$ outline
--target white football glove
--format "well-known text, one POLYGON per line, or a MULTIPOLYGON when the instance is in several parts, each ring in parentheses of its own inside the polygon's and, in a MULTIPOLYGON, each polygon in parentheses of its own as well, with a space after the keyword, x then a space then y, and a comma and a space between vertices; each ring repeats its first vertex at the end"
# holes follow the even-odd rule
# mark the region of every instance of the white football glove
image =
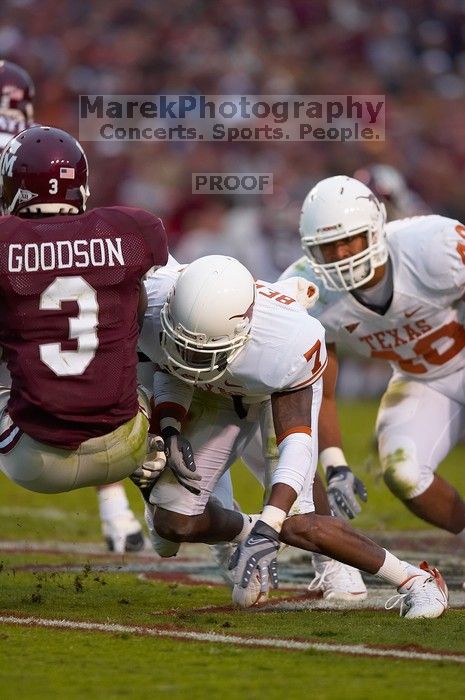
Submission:
POLYGON ((357 514, 361 512, 361 508, 355 496, 364 502, 368 501, 366 488, 362 481, 354 475, 351 469, 347 466, 332 467, 331 466, 326 469, 326 477, 328 486, 327 493, 330 506, 334 514, 346 519, 353 519, 357 514))
POLYGON ((142 465, 130 475, 131 479, 142 492, 146 492, 150 490, 158 479, 166 465, 165 445, 163 439, 159 436, 149 435, 147 443, 147 455, 142 465))
POLYGON ((166 460, 166 464, 171 470, 178 481, 182 486, 195 495, 200 495, 200 489, 193 483, 201 480, 201 475, 197 472, 192 447, 189 441, 181 435, 173 428, 167 428, 163 432, 165 446, 166 460))
POLYGON ((241 543, 232 556, 229 565, 229 570, 233 573, 234 581, 232 600, 234 604, 244 608, 263 602, 267 599, 271 583, 274 588, 278 588, 278 579, 277 556, 280 546, 279 535, 275 530, 263 521, 258 520, 245 541, 241 543))

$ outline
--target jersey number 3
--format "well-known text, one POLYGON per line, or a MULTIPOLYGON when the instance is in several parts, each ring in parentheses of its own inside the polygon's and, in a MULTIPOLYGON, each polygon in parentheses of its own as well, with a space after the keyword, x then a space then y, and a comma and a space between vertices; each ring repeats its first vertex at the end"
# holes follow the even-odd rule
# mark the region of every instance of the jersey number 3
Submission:
POLYGON ((39 309, 44 310, 60 310, 62 302, 69 301, 74 301, 78 304, 79 312, 77 316, 69 318, 69 340, 77 340, 78 350, 62 350, 60 343, 47 343, 39 345, 40 359, 58 376, 82 375, 94 357, 99 343, 96 330, 98 323, 98 306, 96 290, 80 276, 72 277, 57 277, 45 290, 41 295, 39 309))

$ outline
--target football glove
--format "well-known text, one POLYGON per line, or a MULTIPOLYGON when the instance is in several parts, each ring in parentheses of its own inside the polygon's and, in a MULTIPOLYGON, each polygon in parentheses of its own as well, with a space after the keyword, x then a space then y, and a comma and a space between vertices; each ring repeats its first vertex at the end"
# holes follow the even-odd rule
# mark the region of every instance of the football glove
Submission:
POLYGON ((147 449, 148 453, 142 465, 129 476, 133 482, 141 491, 143 496, 147 501, 151 490, 165 467, 166 463, 165 447, 163 439, 159 436, 149 436, 147 449))
POLYGON ((361 507, 356 499, 356 495, 363 502, 367 502, 367 492, 365 486, 361 480, 353 474, 352 470, 347 466, 332 467, 332 466, 327 468, 326 472, 327 486, 327 493, 330 506, 335 515, 348 519, 352 519, 361 511, 361 507))
POLYGON ((166 460, 166 464, 171 470, 178 481, 182 486, 195 495, 199 495, 201 490, 192 483, 201 480, 201 475, 196 472, 196 466, 192 448, 190 442, 176 431, 174 428, 168 428, 162 431, 165 446, 166 460))
POLYGON ((229 570, 233 572, 234 584, 232 599, 234 604, 244 608, 266 600, 270 587, 270 579, 272 587, 278 588, 278 580, 277 555, 280 547, 279 534, 265 522, 258 520, 245 541, 241 543, 232 556, 229 565, 229 570))

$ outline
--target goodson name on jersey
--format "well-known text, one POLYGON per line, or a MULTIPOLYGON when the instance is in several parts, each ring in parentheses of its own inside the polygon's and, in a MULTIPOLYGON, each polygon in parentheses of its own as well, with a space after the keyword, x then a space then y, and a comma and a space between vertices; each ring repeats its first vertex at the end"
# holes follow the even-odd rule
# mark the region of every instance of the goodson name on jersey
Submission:
POLYGON ((121 244, 121 237, 112 239, 108 238, 80 239, 72 241, 63 241, 21 244, 17 243, 8 245, 8 272, 34 272, 39 270, 46 271, 56 269, 112 266, 125 265, 121 244))

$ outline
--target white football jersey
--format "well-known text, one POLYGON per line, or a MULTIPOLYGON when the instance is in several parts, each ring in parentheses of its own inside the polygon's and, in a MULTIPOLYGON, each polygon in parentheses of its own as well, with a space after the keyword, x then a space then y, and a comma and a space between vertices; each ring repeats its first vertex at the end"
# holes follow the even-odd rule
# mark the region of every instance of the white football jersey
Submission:
POLYGON ((385 313, 380 314, 360 304, 351 293, 326 290, 321 281, 314 273, 306 257, 299 259, 282 274, 283 279, 298 275, 320 285, 320 296, 311 313, 325 326, 327 343, 343 343, 359 355, 388 360, 397 372, 418 380, 438 379, 454 373, 465 366, 465 304, 463 298, 465 290, 465 227, 455 220, 436 215, 430 215, 394 221, 386 225, 387 239, 393 274, 393 298, 385 313))
MULTIPOLYGON (((201 389, 227 395, 242 396, 245 403, 253 403, 264 400, 272 393, 301 388, 312 384, 321 377, 327 362, 323 328, 320 322, 307 314, 306 309, 292 297, 287 295, 289 285, 258 281, 251 329, 245 346, 221 377, 209 384, 200 385, 201 389)), ((160 311, 183 266, 171 258, 166 266, 158 270, 145 281, 148 298, 148 306, 138 346, 150 359, 161 367, 165 366, 163 352, 160 345, 160 311)))

